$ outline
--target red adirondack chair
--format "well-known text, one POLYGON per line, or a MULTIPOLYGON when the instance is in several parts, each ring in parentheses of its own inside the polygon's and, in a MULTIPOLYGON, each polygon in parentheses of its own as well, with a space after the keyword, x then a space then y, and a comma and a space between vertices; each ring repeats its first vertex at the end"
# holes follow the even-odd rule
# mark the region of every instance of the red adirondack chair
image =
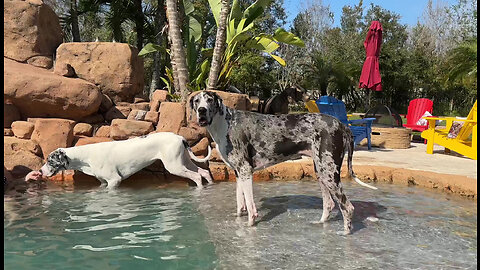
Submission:
MULTIPOLYGON (((425 125, 417 125, 418 120, 423 116, 427 110, 432 115, 433 107, 433 101, 425 98, 415 99, 410 101, 407 114, 407 124, 403 124, 404 127, 412 129, 414 131, 419 131, 421 132, 428 129, 428 123, 425 125)), ((425 142, 426 144, 426 139, 425 142)))

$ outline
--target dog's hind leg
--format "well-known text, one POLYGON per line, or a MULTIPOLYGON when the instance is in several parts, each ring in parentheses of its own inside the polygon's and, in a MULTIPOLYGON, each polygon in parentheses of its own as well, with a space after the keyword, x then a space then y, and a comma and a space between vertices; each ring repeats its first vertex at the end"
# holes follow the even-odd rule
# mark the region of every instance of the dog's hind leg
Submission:
MULTIPOLYGON (((344 193, 340 180, 340 171, 344 155, 343 147, 337 145, 335 149, 335 144, 327 140, 323 140, 317 143, 313 158, 315 166, 318 169, 317 173, 317 177, 322 183, 324 187, 322 188, 322 194, 327 193, 323 189, 326 189, 338 204, 344 220, 344 231, 340 234, 350 234, 353 228, 352 222, 354 207, 350 201, 349 201, 344 193), (328 145, 334 145, 334 149, 327 149, 328 145)), ((324 196, 324 215, 322 215, 322 220, 329 218, 325 210, 332 206, 328 198, 326 202, 324 196), (327 207, 325 209, 325 203, 327 203, 327 207)))
POLYGON ((331 194, 328 189, 319 176, 319 174, 316 163, 315 165, 314 163, 314 169, 321 189, 322 195, 323 207, 323 211, 322 216, 320 222, 323 223, 327 221, 330 216, 331 212, 335 206, 335 203, 332 198, 331 194))
POLYGON ((211 176, 209 171, 202 168, 198 167, 198 172, 202 177, 206 179, 209 184, 212 184, 213 182, 213 180, 211 176))
POLYGON ((202 177, 199 173, 192 171, 185 167, 184 167, 179 171, 175 172, 171 172, 171 173, 181 177, 187 178, 193 180, 196 184, 198 189, 203 187, 202 181, 202 177))
POLYGON ((179 165, 175 165, 168 163, 164 163, 164 166, 167 171, 172 174, 181 177, 190 179, 195 182, 198 188, 202 188, 203 187, 201 174, 190 169, 183 165, 177 166, 179 165))
POLYGON ((119 176, 118 178, 115 178, 107 180, 108 184, 107 189, 114 189, 119 186, 122 180, 119 176))

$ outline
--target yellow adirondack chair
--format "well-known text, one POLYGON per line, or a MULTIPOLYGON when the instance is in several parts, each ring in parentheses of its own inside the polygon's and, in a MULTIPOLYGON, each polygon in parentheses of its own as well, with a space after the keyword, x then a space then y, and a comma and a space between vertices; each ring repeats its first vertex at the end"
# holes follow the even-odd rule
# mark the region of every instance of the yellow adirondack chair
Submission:
POLYGON ((306 102, 305 105, 308 110, 309 113, 318 113, 320 112, 317 105, 314 100, 310 100, 306 102))
POLYGON ((429 128, 421 133, 421 137, 427 140, 427 154, 433 154, 433 147, 434 143, 445 147, 447 151, 451 150, 463 155, 472 159, 477 160, 477 102, 476 100, 466 119, 459 119, 452 117, 425 117, 429 124, 429 128), (448 138, 447 135, 452 125, 453 121, 462 121, 464 123, 456 138, 448 138), (445 129, 435 130, 435 120, 445 120, 447 123, 445 129))

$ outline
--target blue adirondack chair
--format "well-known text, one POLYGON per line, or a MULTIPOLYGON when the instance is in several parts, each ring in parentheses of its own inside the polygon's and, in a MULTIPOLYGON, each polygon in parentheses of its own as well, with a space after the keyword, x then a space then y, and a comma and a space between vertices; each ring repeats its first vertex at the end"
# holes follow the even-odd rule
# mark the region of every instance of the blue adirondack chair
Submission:
POLYGON ((333 97, 329 96, 321 96, 316 102, 317 105, 321 113, 327 114, 338 118, 341 122, 349 127, 353 133, 355 146, 359 143, 365 138, 367 138, 368 149, 371 150, 371 126, 375 118, 367 118, 355 120, 348 120, 347 115, 346 108, 344 102, 333 97))

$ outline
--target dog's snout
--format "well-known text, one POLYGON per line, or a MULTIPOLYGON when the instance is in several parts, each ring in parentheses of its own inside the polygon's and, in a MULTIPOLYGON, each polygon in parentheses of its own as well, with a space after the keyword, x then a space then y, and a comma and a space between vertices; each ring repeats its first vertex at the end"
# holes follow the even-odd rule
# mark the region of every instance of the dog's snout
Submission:
POLYGON ((202 107, 198 108, 198 113, 201 114, 206 114, 207 113, 207 109, 205 107, 202 107))

